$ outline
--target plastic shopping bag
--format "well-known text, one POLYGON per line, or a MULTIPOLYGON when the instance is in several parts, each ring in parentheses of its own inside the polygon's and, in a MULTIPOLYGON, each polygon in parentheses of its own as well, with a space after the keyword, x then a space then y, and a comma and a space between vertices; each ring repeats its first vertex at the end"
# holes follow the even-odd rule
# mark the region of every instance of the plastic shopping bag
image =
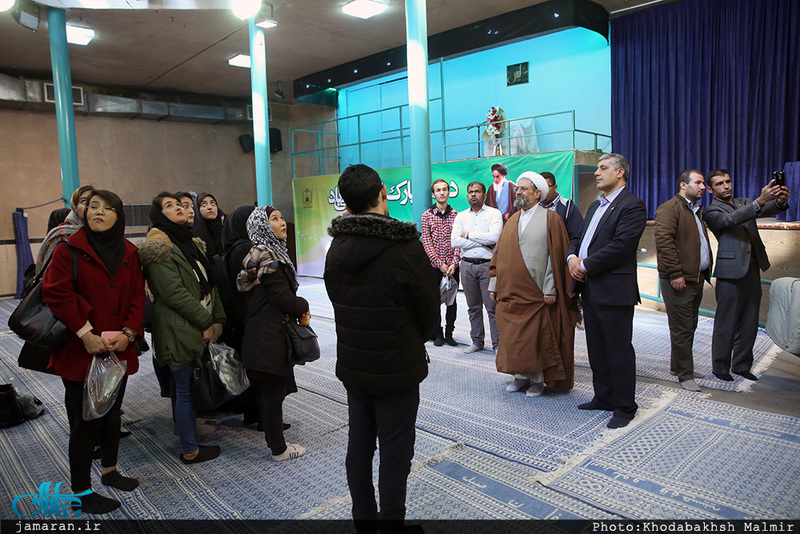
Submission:
POLYGON ((88 368, 84 384, 83 397, 83 419, 88 421, 102 417, 108 413, 116 401, 121 383, 126 373, 127 363, 118 359, 115 353, 111 352, 104 356, 99 355, 94 357, 88 368))
POLYGON ((209 343, 209 352, 212 365, 220 380, 227 390, 234 395, 239 395, 245 391, 250 385, 246 372, 239 358, 234 349, 222 343, 209 343))
POLYGON ((458 284, 453 276, 445 276, 447 277, 442 277, 440 285, 440 295, 441 297, 440 302, 448 306, 452 305, 455 301, 458 290, 458 284))

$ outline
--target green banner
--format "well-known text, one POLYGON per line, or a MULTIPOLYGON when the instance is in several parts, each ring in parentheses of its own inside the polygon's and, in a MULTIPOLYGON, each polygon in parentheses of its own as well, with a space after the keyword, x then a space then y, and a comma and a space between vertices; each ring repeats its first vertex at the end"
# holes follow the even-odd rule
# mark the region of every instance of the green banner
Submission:
MULTIPOLYGON (((325 258, 331 239, 326 232, 333 218, 345 212, 345 206, 337 187, 339 174, 299 178, 293 179, 294 212, 299 275, 322 276, 325 258)), ((466 193, 467 185, 475 180, 488 185, 492 182, 491 166, 496 163, 504 163, 509 169, 508 178, 513 181, 525 171, 550 172, 555 176, 559 191, 564 197, 571 198, 574 162, 574 150, 477 159, 432 164, 432 181, 443 179, 451 184, 450 205, 459 212, 468 208, 466 193)), ((413 217, 412 206, 411 173, 410 166, 378 170, 387 190, 390 215, 400 220, 411 221, 413 217)), ((423 197, 426 204, 432 205, 434 201, 430 191, 425 191, 423 197)))

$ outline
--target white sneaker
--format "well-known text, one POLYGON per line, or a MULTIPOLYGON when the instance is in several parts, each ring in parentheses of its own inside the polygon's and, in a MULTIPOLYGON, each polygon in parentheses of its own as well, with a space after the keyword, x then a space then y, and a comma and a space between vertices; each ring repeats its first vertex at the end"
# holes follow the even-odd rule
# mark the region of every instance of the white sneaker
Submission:
POLYGON ((474 343, 470 345, 470 346, 463 350, 463 353, 468 354, 470 354, 479 351, 483 349, 483 347, 480 347, 474 343))
POLYGON ((526 397, 538 397, 544 392, 545 386, 544 384, 537 382, 532 382, 532 383, 526 392, 526 397))
POLYGON ((306 448, 300 445, 287 443, 287 448, 282 454, 278 455, 273 455, 272 457, 274 461, 283 461, 298 458, 302 456, 306 453, 306 448))
POLYGON ((519 378, 515 378, 512 382, 507 385, 505 389, 509 392, 517 392, 522 390, 528 388, 531 382, 529 379, 519 378))

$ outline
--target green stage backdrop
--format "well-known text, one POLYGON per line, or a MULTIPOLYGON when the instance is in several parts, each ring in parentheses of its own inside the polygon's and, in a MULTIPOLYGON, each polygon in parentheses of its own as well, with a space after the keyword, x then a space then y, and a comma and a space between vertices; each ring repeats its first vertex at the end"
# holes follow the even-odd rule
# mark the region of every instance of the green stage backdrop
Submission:
MULTIPOLYGON (((321 277, 324 269, 324 260, 331 239, 326 232, 332 219, 345 212, 345 205, 339 193, 337 185, 339 174, 299 178, 293 179, 294 210, 298 263, 298 274, 321 277)), ((496 163, 504 163, 509 169, 508 178, 514 181, 522 173, 529 170, 538 172, 549 171, 555 175, 559 192, 567 198, 571 198, 574 161, 574 151, 570 150, 513 156, 505 156, 432 164, 432 181, 443 179, 451 184, 450 205, 459 212, 468 208, 466 193, 467 185, 473 181, 480 181, 487 185, 492 182, 491 166, 496 163)), ((390 215, 400 220, 411 221, 413 217, 410 166, 378 170, 387 189, 390 215)), ((427 206, 434 202, 429 190, 421 195, 427 206)))

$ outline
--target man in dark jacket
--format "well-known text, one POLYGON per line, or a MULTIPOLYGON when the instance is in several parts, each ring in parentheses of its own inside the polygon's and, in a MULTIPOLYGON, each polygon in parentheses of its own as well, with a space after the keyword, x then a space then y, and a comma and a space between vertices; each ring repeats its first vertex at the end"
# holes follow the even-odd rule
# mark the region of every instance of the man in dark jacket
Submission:
POLYGON ((715 293, 717 304, 712 340, 712 372, 720 380, 733 382, 732 372, 749 380, 758 380, 751 370, 753 360, 753 349, 757 334, 761 294, 760 271, 769 269, 770 265, 765 247, 758 231, 756 219, 760 217, 772 217, 788 209, 789 189, 772 181, 762 188, 761 193, 754 201, 748 198, 734 198, 732 181, 729 172, 724 169, 715 169, 708 173, 708 182, 714 196, 712 203, 703 211, 703 218, 718 240, 717 262, 714 274, 716 278, 715 293))
POLYGON ((678 192, 673 198, 658 206, 655 216, 655 239, 660 287, 667 313, 671 342, 670 373, 677 377, 682 388, 696 392, 702 391, 693 378, 702 378, 703 375, 694 371, 693 350, 694 334, 697 326, 699 309, 702 300, 704 282, 710 282, 713 260, 709 244, 707 228, 701 219, 701 210, 699 203, 706 188, 703 173, 694 169, 681 171, 678 180, 678 192))
POLYGON ((379 519, 392 522, 381 527, 383 531, 401 527, 405 514, 406 485, 414 450, 416 416, 419 403, 419 384, 427 375, 427 356, 424 345, 438 326, 439 292, 417 230, 413 224, 388 217, 387 190, 374 170, 364 165, 355 165, 347 168, 340 177, 338 187, 350 216, 342 216, 332 222, 329 233, 333 238, 326 260, 324 276, 327 292, 334 307, 337 335, 337 376, 347 389, 349 410, 349 440, 346 461, 347 477, 353 503, 353 515, 358 532, 377 531, 379 519), (377 437, 380 444, 379 488, 382 508, 379 514, 373 485, 372 466, 377 437))

